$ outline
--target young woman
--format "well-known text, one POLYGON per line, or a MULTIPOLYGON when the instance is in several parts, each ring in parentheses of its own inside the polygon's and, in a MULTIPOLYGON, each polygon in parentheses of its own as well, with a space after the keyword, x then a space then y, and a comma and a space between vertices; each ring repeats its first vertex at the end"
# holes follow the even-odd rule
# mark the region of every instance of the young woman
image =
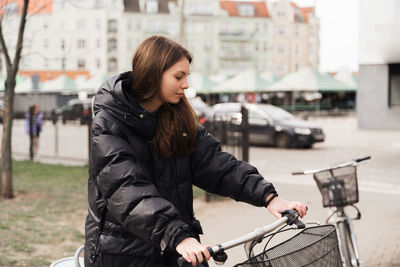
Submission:
POLYGON ((229 196, 238 201, 244 201, 256 206, 265 206, 275 217, 280 217, 280 211, 289 208, 297 208, 302 218, 306 213, 306 206, 302 203, 283 200, 278 197, 272 184, 266 181, 254 167, 221 150, 219 142, 203 128, 197 124, 196 116, 185 97, 184 92, 189 86, 187 80, 190 71, 191 55, 184 47, 166 37, 152 36, 143 41, 139 46, 133 58, 131 72, 123 73, 109 80, 102 85, 95 98, 94 109, 95 116, 92 127, 90 169, 88 185, 89 203, 86 225, 85 266, 177 266, 177 258, 181 255, 193 265, 204 260, 209 260, 210 256, 205 246, 200 243, 199 236, 202 232, 200 224, 194 217, 193 205, 192 184, 221 196, 229 196))

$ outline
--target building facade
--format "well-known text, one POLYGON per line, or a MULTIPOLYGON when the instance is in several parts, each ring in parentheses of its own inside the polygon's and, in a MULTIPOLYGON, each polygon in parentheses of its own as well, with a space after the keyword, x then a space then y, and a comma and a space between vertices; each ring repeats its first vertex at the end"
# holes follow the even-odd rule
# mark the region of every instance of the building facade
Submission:
POLYGON ((400 3, 396 0, 388 0, 383 4, 378 0, 372 0, 367 3, 360 1, 360 17, 359 52, 359 87, 357 95, 357 109, 358 125, 360 128, 383 129, 400 129, 400 46, 398 45, 400 41, 400 26, 398 16, 400 9, 400 3))
MULTIPOLYGON (((281 76, 297 69, 308 66, 317 67, 319 60, 319 40, 318 36, 319 22, 313 15, 312 9, 307 11, 285 0, 272 4, 265 2, 202 0, 185 0, 183 11, 180 0, 84 0, 80 1, 50 0, 37 0, 52 4, 50 11, 30 15, 26 26, 23 56, 20 67, 21 73, 46 72, 53 73, 61 71, 67 74, 74 72, 88 72, 89 76, 104 75, 110 76, 130 69, 132 56, 139 43, 148 36, 155 34, 165 35, 182 42, 195 55, 191 70, 208 74, 220 73, 233 75, 244 69, 254 69, 261 72, 268 71, 281 76)), ((19 18, 11 14, 7 22, 8 38, 7 43, 12 44, 19 18)), ((4 77, 5 72, 4 59, 0 56, 0 75, 4 77)))
POLYGON ((292 2, 285 0, 281 0, 271 5, 271 10, 273 25, 273 31, 271 51, 271 56, 273 64, 271 71, 277 75, 282 76, 305 67, 309 67, 318 68, 319 64, 319 20, 314 16, 314 7, 301 8, 292 2))

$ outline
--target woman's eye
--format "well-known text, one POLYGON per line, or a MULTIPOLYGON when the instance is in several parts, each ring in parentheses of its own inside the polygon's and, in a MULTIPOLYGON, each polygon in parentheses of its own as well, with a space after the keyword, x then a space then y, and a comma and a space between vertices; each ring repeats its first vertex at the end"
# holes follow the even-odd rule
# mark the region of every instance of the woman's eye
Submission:
POLYGON ((178 80, 182 79, 182 77, 176 77, 177 81, 178 80))

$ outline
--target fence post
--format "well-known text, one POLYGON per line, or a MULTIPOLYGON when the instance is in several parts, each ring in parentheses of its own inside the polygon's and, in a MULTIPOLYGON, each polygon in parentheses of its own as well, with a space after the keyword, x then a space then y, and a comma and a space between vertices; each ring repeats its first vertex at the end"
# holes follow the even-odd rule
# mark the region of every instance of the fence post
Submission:
POLYGON ((249 128, 248 117, 248 111, 244 105, 242 105, 241 108, 242 119, 241 123, 242 137, 242 160, 246 162, 249 162, 249 133, 248 126, 249 128))

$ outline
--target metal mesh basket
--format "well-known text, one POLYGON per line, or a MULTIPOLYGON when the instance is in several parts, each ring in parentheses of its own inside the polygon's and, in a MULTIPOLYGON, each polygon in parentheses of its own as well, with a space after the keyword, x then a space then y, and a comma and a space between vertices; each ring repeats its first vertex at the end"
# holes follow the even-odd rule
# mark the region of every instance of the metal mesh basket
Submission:
POLYGON ((242 263, 235 265, 235 267, 257 266, 258 267, 299 267, 303 266, 318 267, 322 266, 326 267, 335 266, 342 266, 342 263, 339 250, 336 230, 334 225, 324 225, 322 226, 311 227, 303 230, 291 238, 253 257, 242 263))
POLYGON ((355 165, 347 167, 332 169, 328 171, 324 171, 314 174, 314 179, 318 186, 323 198, 323 207, 341 206, 345 206, 353 204, 358 202, 358 187, 356 169, 355 165))

